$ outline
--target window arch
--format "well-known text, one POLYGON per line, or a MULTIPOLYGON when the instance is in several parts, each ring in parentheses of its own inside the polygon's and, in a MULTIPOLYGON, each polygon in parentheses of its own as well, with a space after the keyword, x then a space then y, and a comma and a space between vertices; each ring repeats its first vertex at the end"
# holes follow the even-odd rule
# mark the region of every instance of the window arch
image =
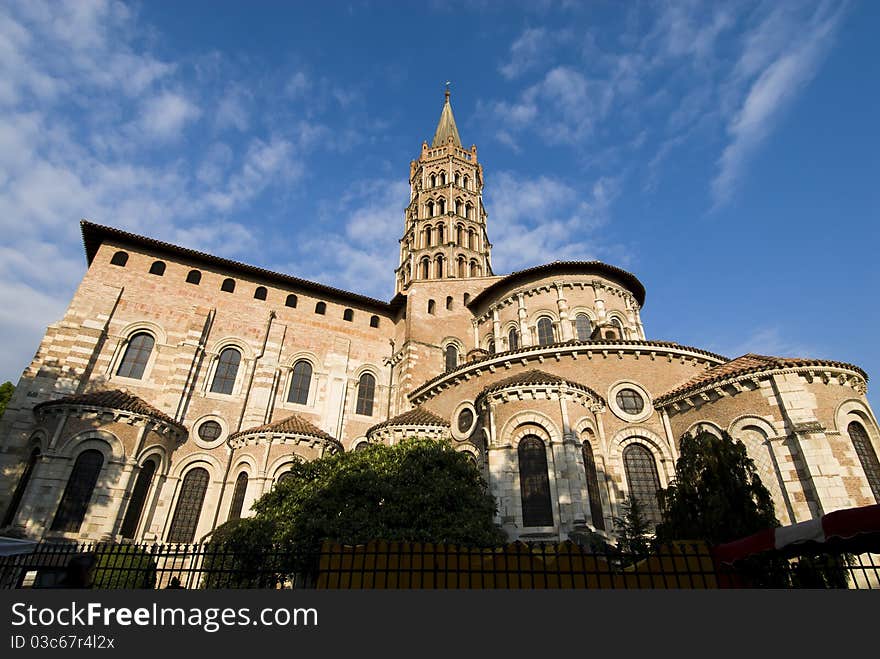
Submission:
POLYGON ((478 276, 478 265, 476 261, 471 261, 470 264, 470 277, 474 277, 478 276))
MULTIPOLYGON (((473 206, 471 203, 467 203, 465 207, 465 217, 470 220, 473 220, 473 206)), ((469 247, 474 248, 474 232, 469 230, 469 247)))
POLYGON ((159 276, 163 276, 165 272, 166 266, 165 262, 159 261, 155 261, 151 266, 148 273, 159 276))
POLYGON ((496 350, 496 348, 494 338, 489 338, 487 344, 487 350, 490 355, 491 355, 495 354, 496 350))
POLYGON ((296 294, 290 294, 286 297, 285 306, 292 308, 296 308, 298 300, 296 294))
POLYGON ((461 182, 461 177, 460 173, 456 171, 454 174, 454 183, 456 186, 460 186, 461 182))
POLYGON ((198 270, 190 270, 187 275, 186 279, 186 283, 197 285, 199 285, 201 280, 201 272, 198 270))
POLYGON ((435 174, 431 174, 430 179, 430 186, 432 187, 436 187, 437 183, 437 178, 435 174))
POLYGON ((320 315, 324 315, 326 312, 326 303, 322 301, 320 301, 316 303, 315 309, 315 313, 320 315))
POLYGON ((451 310, 453 306, 453 297, 451 296, 447 296, 446 301, 446 308, 447 310, 451 310))
POLYGON ((519 331, 514 327, 509 330, 508 335, 508 350, 514 350, 518 349, 519 345, 519 331))
POLYGON ((232 394, 237 375, 241 359, 241 353, 235 348, 229 347, 222 350, 217 361, 217 365, 212 382, 210 390, 213 393, 232 394))
POLYGON ((464 235, 464 227, 461 223, 456 226, 456 245, 460 247, 462 246, 464 235))
POLYGON ((118 376, 136 379, 141 379, 144 373, 155 343, 155 340, 152 335, 146 332, 140 332, 131 337, 126 347, 125 352, 116 373, 118 376))
POLYGON ((548 526, 553 526, 553 518, 549 482, 548 467, 544 442, 538 437, 534 435, 526 435, 520 442, 517 450, 518 456, 523 522, 523 527, 548 526))
POLYGON ((293 368, 291 382, 287 400, 290 402, 304 405, 308 404, 309 391, 312 374, 312 366, 307 360, 301 360, 296 362, 293 368))
POLYGON ((435 260, 435 278, 439 279, 443 277, 443 270, 444 260, 442 255, 438 255, 435 260))
POLYGON ((124 267, 126 266, 128 258, 128 254, 124 251, 116 251, 112 257, 110 263, 117 266, 124 267))
POLYGON ((880 463, 874 450, 867 432, 863 425, 856 421, 851 421, 847 427, 847 431, 854 447, 867 478, 869 484, 876 501, 880 504, 880 463))
POLYGON ((427 313, 431 315, 435 315, 435 302, 433 299, 429 299, 427 305, 427 313))
POLYGON ((440 184, 442 185, 446 185, 447 181, 446 174, 445 172, 441 172, 440 177, 440 184))
POLYGON ((462 216, 463 212, 463 204, 461 200, 456 198, 455 203, 455 215, 460 216, 462 216))
MULTIPOLYGON (((476 234, 473 229, 469 229, 468 234, 467 247, 472 250, 476 249, 476 234)), ((468 216, 470 220, 470 205, 468 205, 468 216)))
POLYGON ((458 277, 463 278, 467 277, 467 268, 466 259, 462 256, 458 256, 458 277))
POLYGON ((464 293, 463 296, 463 304, 466 305, 470 302, 470 294, 468 293, 464 293))
POLYGON ((353 320, 353 310, 349 308, 348 308, 344 310, 343 316, 343 320, 348 322, 352 322, 353 320))
POLYGON ((469 189, 469 183, 470 181, 468 176, 464 174, 462 181, 463 186, 465 189, 469 189))
POLYGON ((445 350, 445 371, 451 371, 457 368, 459 360, 459 352, 457 346, 453 344, 449 344, 445 350))
POLYGON ((446 213, 446 202, 444 198, 440 198, 437 202, 437 209, 438 215, 442 215, 446 213))
POLYGON ((207 470, 200 466, 189 471, 184 477, 174 514, 168 534, 167 541, 171 543, 189 543, 193 541, 197 527, 209 481, 209 475, 207 470))
POLYGON ((235 288, 235 281, 230 278, 225 278, 221 285, 221 291, 230 293, 234 292, 235 288))
POLYGON ((593 525, 598 529, 605 530, 605 525, 598 480, 598 476, 591 442, 588 438, 583 441, 582 448, 582 453, 592 521, 593 525))
POLYGON ((356 406, 356 413, 367 416, 372 416, 373 410, 376 380, 372 374, 368 373, 363 373, 359 379, 356 406))
POLYGON ((550 318, 546 316, 542 316, 537 323, 538 345, 549 345, 554 343, 554 336, 552 322, 550 318))
POLYGON ((611 324, 618 329, 619 335, 621 339, 626 338, 624 328, 622 323, 618 317, 612 317, 611 324))
POLYGON ((422 268, 421 267, 422 273, 422 279, 429 279, 429 267, 430 269, 429 259, 426 257, 424 257, 421 262, 422 268))
POLYGON ((150 458, 140 467, 122 525, 120 532, 123 538, 134 538, 138 527, 157 465, 156 459, 150 458))
POLYGON ((375 315, 372 315, 370 319, 370 323, 369 323, 371 328, 378 328, 379 326, 379 317, 375 315))
POLYGON ((254 295, 254 299, 265 301, 267 298, 267 291, 266 287, 260 286, 255 289, 254 295))
POLYGON ((246 471, 241 471, 236 479, 231 502, 228 520, 235 520, 240 519, 248 482, 248 476, 246 471))
POLYGON ((34 470, 41 457, 41 452, 39 446, 32 450, 26 466, 18 482, 9 505, 3 519, 2 526, 7 526, 12 524, 34 470))
POLYGON ((433 246, 433 230, 431 226, 425 226, 425 247, 433 246))
POLYGON ((291 470, 288 470, 281 474, 277 477, 275 482, 276 484, 281 483, 293 477, 293 474, 291 470))
POLYGON ((630 499, 637 499, 642 509, 645 519, 654 523, 660 523, 661 517, 657 494, 661 487, 657 470, 655 459, 652 452, 642 444, 635 443, 626 447, 623 452, 624 467, 628 486, 630 499))
POLYGON ((445 225, 441 223, 436 226, 437 236, 436 240, 438 245, 442 245, 444 243, 445 225))
POLYGON ((578 313, 575 318, 575 324, 576 338, 580 341, 588 341, 590 338, 592 330, 591 323, 588 315, 584 313, 578 313))
POLYGON ((98 449, 91 449, 81 452, 74 464, 51 527, 51 531, 70 532, 78 532, 84 519, 104 461, 104 455, 98 449))

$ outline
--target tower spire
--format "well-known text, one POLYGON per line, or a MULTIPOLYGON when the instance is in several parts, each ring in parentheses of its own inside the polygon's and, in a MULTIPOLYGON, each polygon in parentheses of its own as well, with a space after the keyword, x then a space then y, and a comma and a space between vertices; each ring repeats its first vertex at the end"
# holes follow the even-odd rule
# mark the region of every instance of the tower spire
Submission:
POLYGON ((462 145, 450 104, 450 93, 449 86, 451 83, 447 81, 445 93, 445 100, 443 108, 432 143, 432 147, 438 147, 446 144, 450 135, 453 139, 453 145, 462 148, 462 145))

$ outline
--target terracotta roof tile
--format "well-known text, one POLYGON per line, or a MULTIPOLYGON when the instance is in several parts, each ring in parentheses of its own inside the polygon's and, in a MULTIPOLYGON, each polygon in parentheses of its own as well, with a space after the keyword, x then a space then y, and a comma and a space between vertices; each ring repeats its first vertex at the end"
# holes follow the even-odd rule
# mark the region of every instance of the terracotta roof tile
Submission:
POLYGON ((103 390, 80 394, 76 394, 41 403, 35 406, 34 411, 60 405, 94 407, 99 407, 132 412, 146 416, 151 416, 185 431, 185 426, 146 402, 138 396, 122 390, 103 390))
POLYGON ((585 391, 598 400, 603 400, 601 396, 593 390, 587 386, 538 369, 532 369, 501 380, 483 389, 480 395, 482 395, 512 386, 532 385, 565 384, 578 389, 585 391))
POLYGON ((748 353, 720 365, 712 367, 688 381, 658 397, 654 402, 658 405, 662 405, 677 397, 731 377, 785 368, 808 367, 812 366, 845 368, 856 372, 867 380, 867 375, 859 367, 843 362, 802 358, 795 358, 759 355, 752 353, 748 353))
POLYGON ((293 415, 271 423, 246 429, 230 435, 229 440, 245 435, 271 433, 310 436, 333 442, 338 444, 337 440, 325 432, 308 421, 297 415, 293 415))
POLYGON ((370 428, 367 432, 368 434, 378 429, 389 426, 442 426, 449 427, 450 423, 444 419, 421 407, 417 407, 413 409, 396 416, 384 422, 378 424, 370 428))

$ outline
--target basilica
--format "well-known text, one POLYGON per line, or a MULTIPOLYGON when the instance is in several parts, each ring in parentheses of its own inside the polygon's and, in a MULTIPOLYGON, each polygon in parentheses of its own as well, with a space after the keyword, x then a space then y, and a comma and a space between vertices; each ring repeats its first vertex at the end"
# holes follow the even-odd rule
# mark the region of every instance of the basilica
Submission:
POLYGON ((818 359, 750 354, 729 358, 695 347, 652 338, 641 317, 647 290, 634 274, 599 261, 556 261, 503 275, 493 270, 484 196, 484 172, 475 146, 463 147, 447 92, 436 131, 409 166, 410 200, 404 211, 398 265, 388 264, 396 294, 388 302, 82 220, 81 224, 87 270, 63 317, 49 326, 0 423, 0 533, 49 540, 191 543, 203 541, 218 525, 249 514, 254 501, 284 478, 294 462, 419 436, 448 440, 474 463, 497 501, 496 520, 512 539, 563 540, 583 532, 609 535, 625 499, 637 497, 653 521, 660 519, 656 493, 672 479, 680 437, 690 431, 726 432, 744 443, 770 493, 782 525, 809 520, 834 510, 880 502, 880 429, 865 397, 867 376, 857 365, 818 359))

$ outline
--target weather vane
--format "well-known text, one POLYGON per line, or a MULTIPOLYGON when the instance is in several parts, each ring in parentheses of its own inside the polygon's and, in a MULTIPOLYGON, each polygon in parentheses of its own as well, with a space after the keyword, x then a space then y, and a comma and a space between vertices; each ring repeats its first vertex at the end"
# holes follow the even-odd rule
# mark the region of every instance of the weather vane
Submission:
POLYGON ((448 98, 446 99, 448 99, 450 95, 450 91, 449 88, 452 82, 447 80, 445 84, 446 84, 445 96, 448 98))

